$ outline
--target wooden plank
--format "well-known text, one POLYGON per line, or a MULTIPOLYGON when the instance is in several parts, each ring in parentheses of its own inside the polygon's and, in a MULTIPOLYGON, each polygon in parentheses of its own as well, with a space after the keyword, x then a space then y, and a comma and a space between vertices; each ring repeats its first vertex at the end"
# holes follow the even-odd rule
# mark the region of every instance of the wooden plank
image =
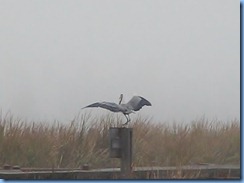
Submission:
MULTIPOLYGON (((210 165, 212 166, 206 165, 188 165, 190 166, 174 167, 137 167, 133 169, 131 180, 132 179, 176 179, 180 178, 199 179, 205 179, 209 178, 214 179, 240 179, 240 166, 232 165, 210 165)), ((76 169, 70 170, 60 169, 55 169, 49 170, 51 169, 46 170, 42 169, 41 171, 27 171, 26 169, 16 170, 0 170, 0 178, 5 179, 120 179, 121 175, 120 168, 108 168, 104 169, 82 170, 76 169)))

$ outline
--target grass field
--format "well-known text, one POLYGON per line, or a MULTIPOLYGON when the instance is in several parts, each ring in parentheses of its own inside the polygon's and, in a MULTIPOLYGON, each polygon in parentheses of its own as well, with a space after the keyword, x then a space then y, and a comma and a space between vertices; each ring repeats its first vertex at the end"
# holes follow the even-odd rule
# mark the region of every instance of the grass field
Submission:
MULTIPOLYGON (((115 117, 112 115, 108 115, 97 118, 92 117, 88 114, 80 115, 65 125, 55 121, 53 123, 27 122, 8 114, 4 116, 0 115, 0 164, 18 165, 22 167, 65 168, 77 168, 87 163, 92 168, 119 167, 120 163, 118 159, 109 158, 109 143, 108 134, 110 126, 116 126, 124 121, 124 118, 115 117)), ((234 119, 228 122, 224 122, 202 118, 192 121, 187 124, 173 123, 174 124, 155 123, 150 119, 144 118, 139 116, 130 122, 130 127, 133 127, 133 166, 137 167, 142 166, 177 166, 198 163, 231 164, 240 164, 240 121, 234 119)))

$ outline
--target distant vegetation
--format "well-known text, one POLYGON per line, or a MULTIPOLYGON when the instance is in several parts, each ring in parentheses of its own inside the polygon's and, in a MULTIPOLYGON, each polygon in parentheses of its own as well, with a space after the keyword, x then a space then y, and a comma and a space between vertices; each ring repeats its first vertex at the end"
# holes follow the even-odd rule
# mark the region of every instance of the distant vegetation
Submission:
MULTIPOLYGON (((14 118, 12 115, 0 116, 0 165, 8 164, 11 165, 19 165, 20 167, 67 168, 78 168, 87 163, 93 168, 119 167, 120 163, 118 159, 109 158, 109 142, 108 135, 110 126, 116 126, 123 123, 125 118, 119 118, 108 115, 100 118, 92 118, 90 115, 87 114, 77 117, 66 125, 54 121, 53 124, 34 122, 26 122, 20 119, 14 118)), ((155 123, 151 120, 139 116, 129 124, 133 129, 133 167, 144 166, 177 166, 198 163, 231 164, 240 164, 240 120, 234 120, 227 122, 221 122, 217 120, 209 121, 204 118, 199 119, 186 124, 173 124, 155 123)))

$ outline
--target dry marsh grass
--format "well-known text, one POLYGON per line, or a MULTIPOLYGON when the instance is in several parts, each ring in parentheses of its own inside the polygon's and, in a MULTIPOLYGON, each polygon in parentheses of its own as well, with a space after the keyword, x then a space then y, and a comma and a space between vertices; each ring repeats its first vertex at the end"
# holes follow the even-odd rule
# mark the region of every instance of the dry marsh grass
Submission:
MULTIPOLYGON (((78 168, 87 163, 93 168, 119 167, 119 160, 109 158, 109 144, 108 135, 110 126, 116 126, 122 123, 123 119, 109 115, 99 118, 91 118, 91 115, 87 114, 76 117, 65 125, 56 121, 52 124, 33 122, 26 122, 10 115, 0 116, 0 164, 18 165, 22 167, 64 168, 78 168)), ((199 163, 230 164, 240 164, 240 121, 234 120, 224 123, 217 120, 208 121, 207 119, 203 118, 193 121, 188 124, 165 124, 153 123, 151 119, 145 118, 139 116, 129 124, 134 129, 133 134, 133 167, 144 166, 178 166, 199 163)))

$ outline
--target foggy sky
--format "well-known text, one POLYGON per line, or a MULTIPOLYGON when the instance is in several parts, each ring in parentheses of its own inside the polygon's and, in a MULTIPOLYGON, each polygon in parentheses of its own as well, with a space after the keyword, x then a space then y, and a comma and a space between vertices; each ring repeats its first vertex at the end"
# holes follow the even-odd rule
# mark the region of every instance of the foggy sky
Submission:
MULTIPOLYGON (((152 102, 152 107, 146 107, 137 113, 143 116, 151 117, 156 121, 187 121, 195 119, 204 115, 207 118, 217 118, 221 120, 240 119, 240 1, 234 0, 152 0, 120 0, 116 1, 110 0, 51 0, 33 1, 3 0, 0 3, 0 82, 1 86, 0 99, 0 107, 4 113, 10 111, 15 116, 31 120, 56 120, 64 121, 71 120, 75 115, 89 111, 95 114, 99 110, 104 114, 109 112, 101 109, 94 109, 81 111, 81 107, 97 101, 105 101, 118 102, 119 95, 123 92, 125 103, 134 95, 140 95, 152 102)), ((132 114, 130 118, 137 116, 132 114)))

